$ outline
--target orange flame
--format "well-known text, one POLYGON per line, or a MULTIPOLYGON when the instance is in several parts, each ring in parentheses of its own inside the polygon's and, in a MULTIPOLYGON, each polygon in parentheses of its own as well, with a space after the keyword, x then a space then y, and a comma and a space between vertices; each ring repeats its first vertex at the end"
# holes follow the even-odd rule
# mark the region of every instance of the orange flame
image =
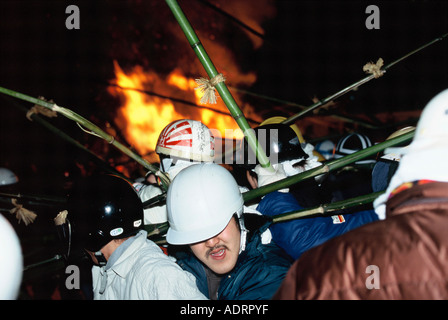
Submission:
MULTIPOLYGON (((190 119, 199 120, 210 128, 215 136, 219 134, 223 137, 230 139, 243 139, 243 134, 232 117, 210 110, 187 105, 182 109, 176 110, 171 100, 148 94, 142 91, 150 88, 161 95, 170 96, 175 92, 180 91, 187 101, 195 100, 196 105, 200 106, 201 92, 195 89, 197 85, 194 79, 185 77, 177 68, 168 75, 166 80, 161 79, 156 73, 144 71, 141 66, 136 66, 128 75, 124 72, 116 61, 114 61, 115 79, 116 86, 109 87, 109 93, 121 99, 121 106, 116 118, 117 125, 122 129, 127 140, 140 154, 149 156, 151 162, 158 161, 157 157, 150 155, 154 151, 159 134, 168 123, 180 119, 190 119)), ((207 106, 222 112, 229 113, 221 99, 217 104, 207 106)))

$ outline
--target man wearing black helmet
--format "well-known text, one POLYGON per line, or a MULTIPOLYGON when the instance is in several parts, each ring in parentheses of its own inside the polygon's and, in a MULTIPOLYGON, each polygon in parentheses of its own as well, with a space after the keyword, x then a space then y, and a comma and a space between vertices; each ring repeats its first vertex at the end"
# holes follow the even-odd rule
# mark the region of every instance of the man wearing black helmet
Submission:
POLYGON ((93 289, 94 299, 99 300, 175 299, 205 299, 196 286, 195 281, 192 275, 184 271, 154 243, 147 239, 147 232, 142 230, 143 222, 143 207, 140 199, 130 183, 120 177, 109 175, 104 175, 80 181, 73 187, 69 195, 69 202, 67 219, 71 232, 71 249, 82 248, 91 256, 94 265, 92 269, 93 289))

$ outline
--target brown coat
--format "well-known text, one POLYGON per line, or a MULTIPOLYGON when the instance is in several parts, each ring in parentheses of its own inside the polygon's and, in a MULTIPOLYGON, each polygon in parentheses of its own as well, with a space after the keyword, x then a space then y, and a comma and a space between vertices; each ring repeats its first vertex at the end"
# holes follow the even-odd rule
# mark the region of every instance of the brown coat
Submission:
POLYGON ((428 184, 418 185, 394 195, 387 203, 386 219, 368 224, 329 241, 304 253, 292 266, 274 298, 275 299, 448 299, 448 183, 433 182, 428 184))

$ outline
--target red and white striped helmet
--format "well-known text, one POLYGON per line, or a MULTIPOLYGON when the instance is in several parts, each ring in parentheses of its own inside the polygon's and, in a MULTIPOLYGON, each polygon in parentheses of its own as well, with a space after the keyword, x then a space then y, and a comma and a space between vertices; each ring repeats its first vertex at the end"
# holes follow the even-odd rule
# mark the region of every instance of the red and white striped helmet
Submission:
POLYGON ((209 128, 199 121, 184 119, 173 121, 164 128, 159 136, 155 150, 157 154, 163 155, 196 161, 207 162, 212 162, 214 159, 214 149, 215 147, 214 138, 209 128))

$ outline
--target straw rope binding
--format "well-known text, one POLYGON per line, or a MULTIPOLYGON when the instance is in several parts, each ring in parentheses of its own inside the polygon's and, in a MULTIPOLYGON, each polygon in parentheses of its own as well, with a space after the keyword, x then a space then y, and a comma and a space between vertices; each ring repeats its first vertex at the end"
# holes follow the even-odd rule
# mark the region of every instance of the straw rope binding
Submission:
POLYGON ((381 69, 384 64, 384 62, 382 58, 379 58, 376 63, 370 62, 364 65, 363 67, 363 71, 370 74, 373 74, 376 79, 382 76, 385 72, 386 71, 382 70, 381 69))
POLYGON ((217 100, 216 98, 215 87, 218 83, 223 82, 226 80, 223 74, 219 73, 214 77, 210 80, 202 77, 198 79, 195 79, 195 81, 199 86, 194 89, 200 89, 203 94, 200 101, 201 104, 205 104, 209 103, 212 104, 216 104, 217 100))

